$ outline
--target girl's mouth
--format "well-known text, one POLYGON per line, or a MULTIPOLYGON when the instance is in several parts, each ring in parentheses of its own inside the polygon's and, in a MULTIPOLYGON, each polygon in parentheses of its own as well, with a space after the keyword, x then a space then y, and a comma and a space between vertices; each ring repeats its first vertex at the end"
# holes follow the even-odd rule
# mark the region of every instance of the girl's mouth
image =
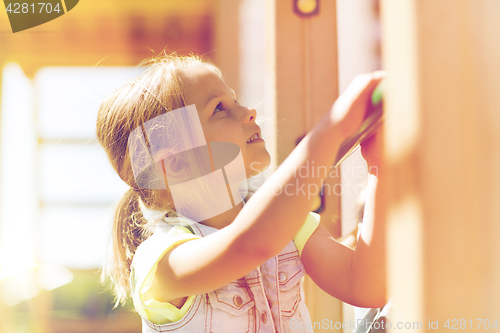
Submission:
POLYGON ((255 133, 254 135, 247 140, 247 143, 257 142, 261 142, 265 140, 261 139, 259 133, 255 133))

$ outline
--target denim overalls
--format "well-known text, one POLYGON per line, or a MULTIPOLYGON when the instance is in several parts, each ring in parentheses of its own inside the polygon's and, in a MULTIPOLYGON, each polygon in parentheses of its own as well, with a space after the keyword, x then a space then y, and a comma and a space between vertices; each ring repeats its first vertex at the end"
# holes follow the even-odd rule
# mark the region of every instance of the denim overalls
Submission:
MULTIPOLYGON (((177 322, 161 325, 156 325, 143 318, 143 333, 165 332, 214 333, 271 332, 314 332, 309 328, 311 320, 305 302, 301 280, 305 273, 305 269, 300 259, 299 252, 292 240, 282 252, 245 276, 226 285, 216 290, 196 296, 190 308, 184 317, 177 322)), ((197 236, 206 236, 218 230, 198 223, 189 223, 197 236)))

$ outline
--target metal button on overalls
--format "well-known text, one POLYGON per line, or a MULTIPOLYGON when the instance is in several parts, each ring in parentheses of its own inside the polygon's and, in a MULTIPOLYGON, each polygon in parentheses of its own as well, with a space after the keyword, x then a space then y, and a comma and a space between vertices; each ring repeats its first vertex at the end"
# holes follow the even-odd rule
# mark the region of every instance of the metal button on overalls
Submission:
POLYGON ((235 306, 239 308, 241 307, 243 303, 242 299, 239 295, 235 295, 233 298, 233 302, 235 306))
POLYGON ((266 312, 263 312, 261 316, 262 323, 265 324, 266 324, 267 320, 267 316, 266 312))

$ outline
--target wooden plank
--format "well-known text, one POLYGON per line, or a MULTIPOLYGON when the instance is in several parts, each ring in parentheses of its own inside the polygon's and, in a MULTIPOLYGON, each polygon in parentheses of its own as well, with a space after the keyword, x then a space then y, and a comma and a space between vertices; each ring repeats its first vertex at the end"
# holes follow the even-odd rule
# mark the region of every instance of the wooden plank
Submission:
POLYGON ((388 190, 389 293, 397 299, 398 321, 423 322, 423 328, 409 331, 427 331, 429 322, 438 322, 441 329, 449 318, 451 328, 453 319, 465 319, 467 331, 477 330, 478 319, 489 319, 491 323, 497 318, 500 305, 500 262, 499 258, 500 246, 495 238, 500 232, 496 207, 500 199, 500 152, 497 145, 500 140, 500 96, 498 92, 500 85, 500 2, 493 0, 415 0, 411 1, 383 0, 382 7, 384 64, 390 75, 387 94, 387 121, 385 143, 391 177, 388 190))
MULTIPOLYGON (((294 150, 298 138, 307 133, 331 106, 338 95, 337 49, 336 36, 336 1, 320 1, 320 9, 317 15, 309 17, 300 17, 294 12, 293 1, 272 0, 268 2, 268 23, 267 68, 269 75, 266 84, 266 107, 273 108, 275 116, 274 122, 276 130, 275 147, 271 152, 277 166, 294 150)), ((324 293, 307 277, 304 284, 306 300, 313 322, 320 322, 324 319, 335 322, 341 321, 341 302, 324 293)), ((339 235, 340 198, 332 194, 326 197, 326 208, 322 215, 322 223, 335 235, 339 235)), ((339 182, 339 177, 333 177, 325 181, 332 187, 339 182)), ((321 332, 317 325, 314 332, 321 332)))
POLYGON ((214 10, 214 50, 207 55, 214 58, 214 62, 222 70, 227 85, 233 89, 239 95, 239 61, 239 14, 240 0, 217 0, 214 10))

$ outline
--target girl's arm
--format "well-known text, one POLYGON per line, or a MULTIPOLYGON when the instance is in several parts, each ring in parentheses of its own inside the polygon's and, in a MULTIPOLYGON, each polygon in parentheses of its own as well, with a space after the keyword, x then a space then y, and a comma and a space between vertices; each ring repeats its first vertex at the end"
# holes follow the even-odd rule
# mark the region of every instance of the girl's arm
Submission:
POLYGON ((369 175, 369 181, 366 189, 367 195, 361 233, 355 251, 343 246, 333 239, 325 228, 320 226, 310 238, 303 249, 302 258, 308 274, 324 291, 341 300, 356 306, 377 308, 386 304, 385 268, 385 217, 384 207, 382 203, 385 183, 385 175, 382 157, 382 140, 383 126, 381 126, 374 136, 362 144, 361 151, 368 164, 370 170, 373 174, 369 175))
POLYGON ((280 252, 299 230, 306 218, 314 198, 319 192, 323 180, 333 162, 340 145, 346 137, 352 135, 360 125, 364 117, 368 99, 375 87, 384 75, 382 71, 358 76, 316 126, 307 135, 270 178, 264 183, 243 208, 232 224, 206 237, 180 244, 167 253, 160 261, 154 278, 155 298, 160 301, 166 301, 214 290, 246 274, 280 252), (315 170, 313 175, 310 168, 314 166, 315 170), (317 170, 325 171, 319 175, 317 170), (307 172, 307 177, 300 176, 307 172))
POLYGON ((383 180, 383 175, 379 173, 379 179, 374 175, 370 175, 369 182, 366 189, 367 193, 364 216, 360 235, 355 251, 336 241, 323 226, 319 226, 309 239, 303 250, 301 258, 308 274, 318 286, 331 295, 345 302, 356 306, 376 308, 386 304, 385 274, 385 231, 383 220, 375 216, 375 207, 380 201, 381 192, 378 183, 383 180))

